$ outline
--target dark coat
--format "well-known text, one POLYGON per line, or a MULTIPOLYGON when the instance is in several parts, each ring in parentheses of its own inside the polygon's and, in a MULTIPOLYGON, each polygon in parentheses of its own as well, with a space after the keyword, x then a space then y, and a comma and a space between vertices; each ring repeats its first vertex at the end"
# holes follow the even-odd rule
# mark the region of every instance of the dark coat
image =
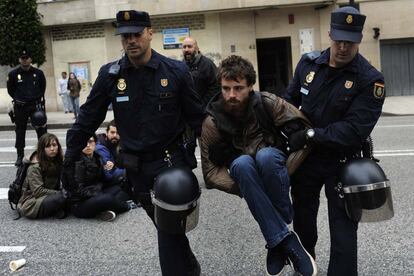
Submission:
POLYGON ((87 157, 86 155, 82 154, 80 160, 75 163, 75 177, 76 185, 74 192, 71 196, 70 200, 73 202, 82 201, 90 198, 96 195, 101 192, 103 187, 102 180, 103 171, 98 154, 94 153, 92 158, 87 157))
POLYGON ((200 96, 203 102, 203 106, 205 107, 214 95, 220 91, 220 87, 217 80, 217 68, 212 60, 198 53, 192 62, 187 63, 189 68, 195 84, 195 88, 197 92, 200 96))

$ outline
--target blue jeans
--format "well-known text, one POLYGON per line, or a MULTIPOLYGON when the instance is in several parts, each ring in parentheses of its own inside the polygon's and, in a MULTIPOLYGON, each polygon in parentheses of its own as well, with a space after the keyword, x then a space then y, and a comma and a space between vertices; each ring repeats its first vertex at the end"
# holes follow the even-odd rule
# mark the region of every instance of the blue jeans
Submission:
POLYGON ((286 165, 286 155, 278 149, 270 147, 266 147, 258 151, 254 158, 248 155, 242 155, 233 161, 230 168, 230 175, 240 187, 241 194, 246 201, 253 216, 258 223, 269 248, 274 247, 282 241, 289 233, 287 226, 292 220, 292 206, 289 195, 289 177, 286 165))
POLYGON ((75 117, 77 117, 79 113, 80 109, 79 102, 79 97, 70 97, 71 105, 72 103, 73 110, 75 117))

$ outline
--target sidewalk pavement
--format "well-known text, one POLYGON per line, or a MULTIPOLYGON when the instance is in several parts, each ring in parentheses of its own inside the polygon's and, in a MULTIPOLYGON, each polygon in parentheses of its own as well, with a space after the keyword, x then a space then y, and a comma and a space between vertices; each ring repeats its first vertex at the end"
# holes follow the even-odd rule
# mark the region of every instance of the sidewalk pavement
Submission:
MULTIPOLYGON (((62 110, 57 112, 47 112, 47 121, 48 129, 66 129, 71 127, 75 120, 73 113, 69 113, 65 114, 62 110)), ((0 113, 0 131, 9 130, 15 130, 15 125, 11 121, 9 115, 6 113, 0 113)), ((109 121, 113 120, 113 111, 108 111, 105 119, 101 126, 102 127, 106 126, 109 121)), ((31 129, 31 125, 28 123, 28 129, 31 129)))
MULTIPOLYGON (((387 97, 384 104, 383 108, 383 112, 382 116, 397 116, 414 115, 414 96, 394 96, 392 97, 387 97)), ((69 113, 65 114, 62 110, 57 112, 47 112, 48 122, 48 129, 70 128, 74 121, 73 117, 74 117, 73 113, 69 113)), ((7 113, 0 113, 0 131, 7 130, 14 130, 15 125, 11 123, 10 118, 7 113)), ((113 111, 108 111, 105 119, 102 126, 106 126, 107 123, 113 119, 113 111)))

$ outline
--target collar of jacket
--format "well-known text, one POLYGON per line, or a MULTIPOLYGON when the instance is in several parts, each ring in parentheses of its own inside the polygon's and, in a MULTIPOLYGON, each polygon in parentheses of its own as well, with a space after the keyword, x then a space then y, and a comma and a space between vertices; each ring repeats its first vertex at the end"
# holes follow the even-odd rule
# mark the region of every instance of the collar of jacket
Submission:
POLYGON ((224 111, 223 104, 224 104, 224 100, 221 93, 217 93, 213 98, 208 105, 206 109, 207 113, 212 116, 217 127, 221 131, 228 135, 233 136, 240 135, 240 131, 255 117, 254 106, 258 103, 255 99, 253 91, 249 94, 249 102, 246 108, 245 114, 241 120, 236 119, 224 111))
MULTIPOLYGON (((151 49, 151 57, 149 61, 144 65, 144 67, 148 67, 152 69, 158 69, 161 59, 161 55, 155 51, 156 50, 151 49)), ((122 58, 120 64, 122 69, 123 68, 130 68, 130 67, 134 68, 133 64, 130 61, 127 55, 124 55, 122 58)))
MULTIPOLYGON (((329 66, 330 52, 330 48, 328 48, 322 52, 320 56, 316 59, 315 63, 319 64, 319 65, 323 64, 327 66, 329 66)), ((353 72, 358 72, 358 64, 360 56, 360 55, 361 54, 357 53, 353 60, 344 67, 343 66, 343 70, 345 70, 353 72)))

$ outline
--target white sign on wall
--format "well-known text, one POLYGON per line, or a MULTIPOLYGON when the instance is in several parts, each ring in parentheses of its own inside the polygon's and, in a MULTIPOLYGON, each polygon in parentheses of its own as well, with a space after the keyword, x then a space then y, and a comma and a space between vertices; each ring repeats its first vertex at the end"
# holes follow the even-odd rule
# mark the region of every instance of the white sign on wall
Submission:
POLYGON ((299 30, 300 50, 300 54, 302 55, 304 54, 315 50, 314 47, 314 39, 313 35, 314 31, 313 28, 307 28, 305 29, 301 29, 299 30))
POLYGON ((181 48, 182 43, 185 38, 189 36, 189 28, 179 28, 175 29, 165 29, 162 31, 163 35, 163 43, 164 49, 174 49, 181 48))

